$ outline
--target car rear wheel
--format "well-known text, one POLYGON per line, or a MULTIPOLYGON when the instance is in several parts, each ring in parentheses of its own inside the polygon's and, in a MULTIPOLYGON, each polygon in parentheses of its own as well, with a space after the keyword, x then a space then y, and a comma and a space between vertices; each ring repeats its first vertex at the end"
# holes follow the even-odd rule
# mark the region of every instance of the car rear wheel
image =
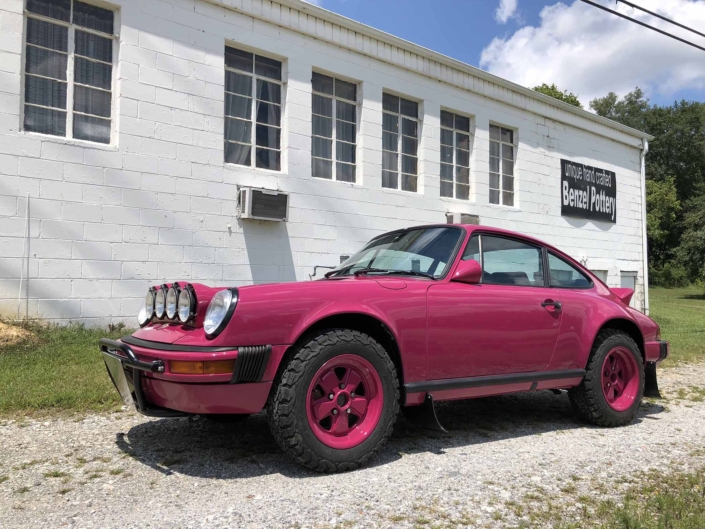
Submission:
POLYGON ((569 391, 569 398, 579 415, 593 424, 610 427, 626 425, 633 420, 643 397, 645 376, 643 360, 638 346, 629 335, 621 331, 609 329, 601 332, 595 341, 586 370, 586 375, 582 383, 569 391))
POLYGON ((280 374, 268 406, 269 423, 273 434, 280 447, 302 465, 319 472, 337 472, 355 469, 365 464, 380 451, 391 433, 399 410, 399 383, 394 365, 384 349, 371 337, 361 332, 344 329, 323 331, 298 349, 280 374))

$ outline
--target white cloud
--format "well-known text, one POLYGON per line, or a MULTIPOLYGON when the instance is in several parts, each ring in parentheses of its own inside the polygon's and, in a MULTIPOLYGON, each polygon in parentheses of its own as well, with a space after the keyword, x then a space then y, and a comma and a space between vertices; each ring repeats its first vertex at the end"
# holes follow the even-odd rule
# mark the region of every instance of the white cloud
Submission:
POLYGON ((509 19, 515 17, 518 4, 518 0, 500 0, 499 6, 497 8, 494 15, 497 22, 501 24, 505 24, 509 19))
MULTIPOLYGON (((553 83, 578 95, 585 106, 592 98, 604 95, 610 91, 623 95, 638 85, 648 93, 657 93, 667 96, 681 89, 705 89, 705 52, 702 51, 579 1, 575 0, 570 6, 560 2, 542 9, 538 27, 524 26, 507 38, 496 38, 481 52, 480 67, 492 73, 530 88, 544 82, 553 83)), ((705 27, 705 0, 642 0, 640 6, 697 29, 705 27)), ((641 12, 619 4, 618 9, 627 15, 691 41, 705 47, 705 39, 641 12)), ((606 5, 615 9, 615 3, 601 0, 606 5)))

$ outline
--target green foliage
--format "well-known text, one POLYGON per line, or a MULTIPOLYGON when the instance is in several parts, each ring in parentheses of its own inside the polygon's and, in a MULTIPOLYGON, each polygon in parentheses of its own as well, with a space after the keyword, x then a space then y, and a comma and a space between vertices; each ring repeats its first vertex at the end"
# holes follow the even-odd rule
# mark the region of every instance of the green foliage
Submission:
POLYGON ((678 226, 678 219, 682 209, 677 194, 674 177, 667 177, 664 181, 659 181, 651 179, 646 181, 647 223, 647 237, 652 259, 659 264, 663 263, 672 256, 672 250, 677 244, 677 240, 673 240, 678 226))
POLYGON ((613 91, 603 98, 596 98, 589 103, 590 108, 599 115, 619 122, 630 127, 640 130, 645 130, 645 115, 650 108, 649 100, 645 98, 642 90, 637 87, 634 91, 627 94, 621 101, 613 91))
POLYGON ((576 95, 567 91, 568 90, 562 91, 554 84, 549 85, 546 83, 541 84, 541 85, 533 87, 533 90, 580 108, 584 108, 576 95))
POLYGON ((705 194, 702 194, 686 202, 686 212, 683 219, 683 225, 684 229, 679 246, 676 251, 679 262, 681 262, 687 271, 694 280, 701 282, 705 281, 705 194))
POLYGON ((705 296, 701 288, 691 286, 687 288, 649 288, 650 304, 650 315, 660 326, 663 339, 668 340, 671 345, 671 356, 664 362, 663 366, 672 366, 687 363, 702 362, 705 357, 705 342, 703 338, 705 334, 705 296))

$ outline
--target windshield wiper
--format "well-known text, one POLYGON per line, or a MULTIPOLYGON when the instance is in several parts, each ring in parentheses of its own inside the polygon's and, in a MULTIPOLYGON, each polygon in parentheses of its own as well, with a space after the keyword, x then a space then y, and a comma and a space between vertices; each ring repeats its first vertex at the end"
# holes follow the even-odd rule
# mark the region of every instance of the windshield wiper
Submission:
POLYGON ((433 275, 421 272, 405 270, 382 269, 374 268, 366 268, 355 271, 353 275, 357 276, 365 274, 372 272, 375 273, 381 273, 387 275, 408 275, 424 277, 430 278, 435 280, 436 279, 433 275))

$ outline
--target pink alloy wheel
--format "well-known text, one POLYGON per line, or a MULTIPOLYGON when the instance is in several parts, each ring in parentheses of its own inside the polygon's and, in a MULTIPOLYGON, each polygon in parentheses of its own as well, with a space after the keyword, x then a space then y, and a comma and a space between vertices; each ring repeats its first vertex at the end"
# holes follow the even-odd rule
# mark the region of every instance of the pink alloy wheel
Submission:
POLYGON ((634 402, 638 394, 640 384, 638 367, 633 355, 629 350, 623 347, 616 347, 610 351, 603 362, 601 374, 601 382, 603 393, 609 406, 616 411, 621 412, 630 408, 634 402))
POLYGON ((362 443, 373 432, 379 421, 383 410, 383 394, 381 380, 374 367, 362 357, 351 354, 344 354, 331 359, 321 367, 313 378, 308 390, 307 403, 307 416, 309 424, 318 439, 327 446, 336 449, 350 449, 362 443))

